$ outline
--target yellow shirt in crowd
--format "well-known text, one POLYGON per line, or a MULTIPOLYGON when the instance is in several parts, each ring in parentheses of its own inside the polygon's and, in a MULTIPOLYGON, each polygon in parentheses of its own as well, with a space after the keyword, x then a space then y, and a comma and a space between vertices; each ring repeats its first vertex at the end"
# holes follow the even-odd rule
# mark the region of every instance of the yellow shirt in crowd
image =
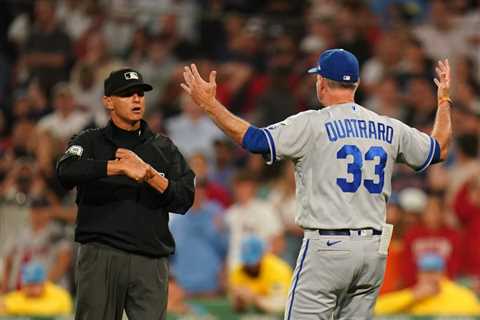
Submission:
POLYGON ((249 277, 243 270, 241 266, 236 267, 230 274, 230 285, 233 287, 247 287, 254 293, 259 295, 266 296, 281 294, 288 295, 288 291, 292 276, 292 269, 288 264, 279 258, 272 254, 265 254, 261 261, 259 277, 255 278, 249 277))
POLYGON ((27 297, 22 291, 18 291, 10 293, 4 296, 3 302, 5 307, 5 311, 7 315, 43 316, 60 315, 67 315, 72 313, 72 305, 71 298, 68 292, 64 289, 49 282, 45 282, 45 291, 39 298, 33 298, 27 297))
POLYGON ((447 279, 440 280, 440 290, 438 294, 415 303, 413 293, 411 289, 407 289, 382 295, 378 299, 375 308, 375 315, 401 314, 416 315, 433 315, 446 316, 450 315, 461 316, 467 316, 480 315, 480 305, 474 293, 468 289, 458 285, 447 279))

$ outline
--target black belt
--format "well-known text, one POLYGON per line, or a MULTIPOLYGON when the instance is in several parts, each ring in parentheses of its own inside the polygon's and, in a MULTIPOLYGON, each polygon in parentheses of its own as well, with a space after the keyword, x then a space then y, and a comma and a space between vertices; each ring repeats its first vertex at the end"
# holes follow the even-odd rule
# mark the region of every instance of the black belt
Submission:
POLYGON ((357 235, 361 235, 362 230, 372 230, 372 235, 381 235, 382 231, 372 228, 365 228, 361 229, 318 229, 318 231, 320 235, 334 236, 344 236, 357 235))

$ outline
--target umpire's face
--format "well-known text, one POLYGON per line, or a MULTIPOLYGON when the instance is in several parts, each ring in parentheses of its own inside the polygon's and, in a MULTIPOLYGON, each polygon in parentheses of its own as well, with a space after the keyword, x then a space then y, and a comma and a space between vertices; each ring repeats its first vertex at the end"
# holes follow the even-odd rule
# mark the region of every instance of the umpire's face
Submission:
POLYGON ((111 96, 104 96, 104 103, 107 109, 110 111, 112 119, 115 122, 126 123, 131 124, 140 121, 143 117, 145 109, 145 104, 144 91, 142 87, 133 87, 121 92, 117 93, 111 96))

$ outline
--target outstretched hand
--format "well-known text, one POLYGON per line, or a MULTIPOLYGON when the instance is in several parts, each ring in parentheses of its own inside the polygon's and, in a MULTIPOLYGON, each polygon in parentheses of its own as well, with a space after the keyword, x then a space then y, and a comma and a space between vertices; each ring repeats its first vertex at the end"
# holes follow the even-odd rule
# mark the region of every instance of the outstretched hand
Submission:
POLYGON ((450 98, 449 94, 450 84, 450 68, 449 64, 448 59, 443 60, 439 60, 436 68, 437 78, 434 79, 434 81, 437 86, 437 98, 439 101, 450 98))
POLYGON ((216 80, 215 82, 216 75, 216 71, 211 71, 209 77, 209 82, 206 81, 201 77, 195 64, 191 64, 190 66, 185 66, 183 74, 185 82, 180 85, 192 98, 194 102, 204 110, 206 111, 209 107, 214 105, 216 101, 216 80))

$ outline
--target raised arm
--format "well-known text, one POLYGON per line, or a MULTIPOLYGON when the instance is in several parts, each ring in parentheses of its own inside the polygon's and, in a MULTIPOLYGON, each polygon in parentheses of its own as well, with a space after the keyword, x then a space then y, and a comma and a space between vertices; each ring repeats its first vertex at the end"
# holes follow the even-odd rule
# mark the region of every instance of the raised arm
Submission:
POLYGON ((246 121, 234 115, 223 105, 216 99, 216 71, 211 71, 210 73, 208 82, 201 77, 195 64, 191 64, 190 66, 185 66, 183 75, 185 82, 181 84, 182 88, 191 96, 193 100, 215 123, 223 132, 239 144, 243 143, 244 137, 248 129, 251 125, 246 121))
POLYGON ((450 67, 447 58, 443 61, 438 61, 438 64, 436 68, 437 78, 433 79, 437 87, 437 92, 438 106, 435 120, 431 136, 440 144, 440 157, 442 160, 446 158, 450 144, 452 135, 451 112, 450 110, 452 102, 449 95, 450 77, 450 67))

